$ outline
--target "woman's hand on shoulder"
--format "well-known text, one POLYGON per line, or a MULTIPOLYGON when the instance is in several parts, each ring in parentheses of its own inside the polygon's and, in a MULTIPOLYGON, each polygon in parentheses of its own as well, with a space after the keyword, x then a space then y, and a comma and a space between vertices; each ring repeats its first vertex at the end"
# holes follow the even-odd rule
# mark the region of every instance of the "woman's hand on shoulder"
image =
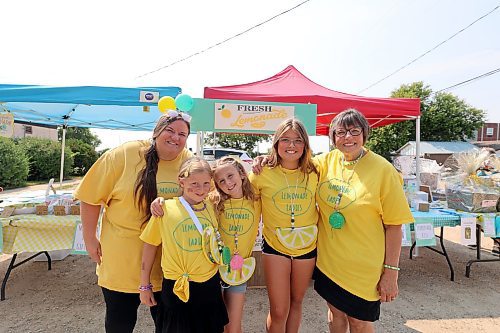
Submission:
POLYGON ((252 168, 252 172, 257 175, 261 173, 263 169, 264 166, 267 165, 267 164, 269 160, 269 155, 259 155, 261 156, 257 156, 253 159, 252 168))
POLYGON ((155 217, 161 217, 164 215, 164 211, 163 208, 165 199, 162 197, 158 197, 151 203, 150 208, 151 214, 155 217))

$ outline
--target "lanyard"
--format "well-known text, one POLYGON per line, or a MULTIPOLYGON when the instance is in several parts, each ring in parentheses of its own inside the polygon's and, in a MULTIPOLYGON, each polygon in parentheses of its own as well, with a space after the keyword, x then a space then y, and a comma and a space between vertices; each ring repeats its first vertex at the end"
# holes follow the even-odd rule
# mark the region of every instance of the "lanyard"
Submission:
POLYGON ((190 216, 193 221, 194 224, 201 236, 203 233, 203 228, 198 218, 191 207, 183 197, 181 197, 183 196, 179 197, 179 200, 186 210, 190 216))

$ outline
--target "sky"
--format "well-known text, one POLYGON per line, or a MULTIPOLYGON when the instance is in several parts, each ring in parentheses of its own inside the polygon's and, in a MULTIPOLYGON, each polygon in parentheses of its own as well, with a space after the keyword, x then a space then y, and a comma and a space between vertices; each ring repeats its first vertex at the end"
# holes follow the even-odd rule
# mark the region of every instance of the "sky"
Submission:
MULTIPOLYGON (((152 86, 180 86, 187 95, 202 98, 204 86, 232 85, 256 81, 269 77, 291 65, 319 84, 337 91, 373 97, 387 97, 402 84, 422 81, 436 91, 500 68, 500 8, 468 27, 472 23, 500 5, 500 1, 448 0, 343 0, 275 0, 161 1, 143 0, 139 2, 125 1, 28 1, 0 1, 0 28, 1 34, 0 83, 53 85, 152 86), (372 87, 365 88, 410 63, 407 67, 372 87), (251 30, 215 47, 208 48, 255 26, 251 30), (261 23, 302 3, 298 7, 265 23, 261 23), (181 63, 177 61, 199 52, 181 63), (465 28, 463 32, 448 38, 465 28), (428 51, 426 55, 412 62, 428 51)), ((447 91, 485 111, 489 122, 500 122, 500 72, 447 91)), ((148 137, 149 133, 95 130, 103 142, 101 148, 114 146, 131 139, 148 137)), ((315 152, 328 150, 327 138, 312 138, 312 146, 315 152)), ((195 144, 193 134, 190 143, 195 144)))

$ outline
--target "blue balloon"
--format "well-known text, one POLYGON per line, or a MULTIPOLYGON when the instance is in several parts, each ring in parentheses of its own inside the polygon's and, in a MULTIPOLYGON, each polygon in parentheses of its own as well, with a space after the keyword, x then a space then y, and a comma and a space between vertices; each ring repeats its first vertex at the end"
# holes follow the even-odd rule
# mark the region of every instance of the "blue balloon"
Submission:
POLYGON ((189 111, 193 108, 194 102, 193 98, 190 96, 186 94, 179 94, 175 99, 175 101, 177 109, 183 112, 187 112, 189 111))

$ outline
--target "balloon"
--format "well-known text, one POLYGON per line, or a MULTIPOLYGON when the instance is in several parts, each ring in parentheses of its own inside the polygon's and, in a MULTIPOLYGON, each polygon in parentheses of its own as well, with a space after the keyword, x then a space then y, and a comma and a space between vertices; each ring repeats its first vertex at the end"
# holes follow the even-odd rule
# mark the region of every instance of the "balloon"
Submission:
POLYGON ((190 111, 193 107, 194 103, 194 101, 192 97, 186 94, 180 94, 175 98, 175 102, 178 110, 183 111, 181 112, 186 112, 190 111))
POLYGON ((173 97, 169 96, 163 96, 165 97, 161 97, 158 102, 158 108, 160 112, 164 113, 168 110, 176 110, 176 103, 173 97))

